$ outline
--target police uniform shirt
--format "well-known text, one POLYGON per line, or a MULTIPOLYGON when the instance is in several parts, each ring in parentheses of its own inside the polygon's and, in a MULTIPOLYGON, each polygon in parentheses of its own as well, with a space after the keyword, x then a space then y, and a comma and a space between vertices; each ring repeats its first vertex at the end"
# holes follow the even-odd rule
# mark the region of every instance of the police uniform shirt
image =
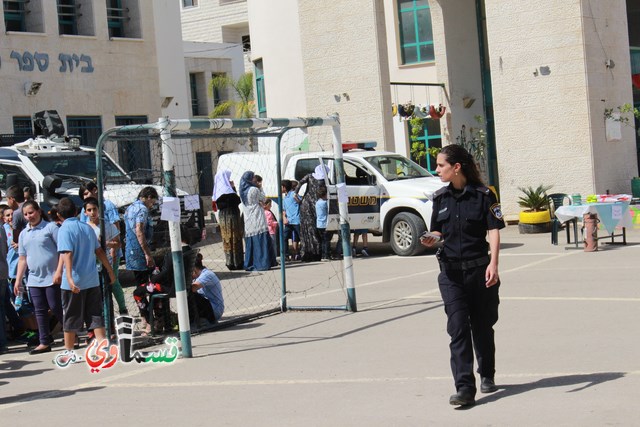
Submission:
POLYGON ((485 186, 477 185, 466 185, 462 191, 456 191, 450 183, 447 187, 443 187, 434 194, 433 207, 430 230, 441 232, 444 239, 442 253, 444 259, 449 261, 470 260, 488 255, 489 246, 486 237, 488 230, 505 228, 505 224, 500 206, 494 193, 485 186))

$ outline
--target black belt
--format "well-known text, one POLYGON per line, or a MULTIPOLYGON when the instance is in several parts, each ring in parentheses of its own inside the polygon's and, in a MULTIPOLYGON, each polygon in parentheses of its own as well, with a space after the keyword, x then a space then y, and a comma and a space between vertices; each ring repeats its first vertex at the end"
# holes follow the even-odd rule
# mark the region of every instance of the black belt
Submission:
POLYGON ((478 258, 469 260, 461 261, 441 261, 439 262, 442 269, 453 270, 468 270, 476 267, 488 265, 490 261, 489 255, 478 258))

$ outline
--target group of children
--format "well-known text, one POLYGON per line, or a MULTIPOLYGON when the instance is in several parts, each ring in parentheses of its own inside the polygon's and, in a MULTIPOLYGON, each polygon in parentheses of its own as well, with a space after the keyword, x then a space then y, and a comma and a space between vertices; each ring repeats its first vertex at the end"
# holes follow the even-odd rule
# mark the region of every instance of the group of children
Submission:
MULTIPOLYGON (((299 201, 296 197, 294 189, 297 183, 292 180, 282 180, 284 237, 287 246, 285 252, 288 260, 300 260, 300 212, 299 201), (289 240, 291 240, 291 252, 289 248, 289 240)), ((321 260, 342 259, 342 240, 339 232, 327 231, 329 215, 328 210, 328 195, 326 186, 320 186, 318 190, 318 199, 315 205, 316 217, 316 226, 322 249, 321 260), (332 256, 331 250, 331 241, 334 234, 339 236, 332 256)), ((272 211, 272 201, 268 198, 264 205, 265 214, 269 231, 276 253, 279 253, 278 221, 272 211)), ((360 235, 362 237, 363 246, 360 253, 363 257, 369 257, 367 236, 368 230, 364 229, 353 230, 353 239, 352 252, 355 257, 357 253, 357 246, 360 235)))
MULTIPOLYGON (((6 315, 12 326, 15 338, 21 327, 34 327, 33 323, 29 324, 32 314, 24 309, 21 300, 29 301, 37 324, 38 336, 37 344, 29 354, 49 352, 53 343, 51 324, 61 324, 64 334, 64 348, 73 351, 78 331, 85 329, 91 330, 97 339, 105 338, 102 297, 98 273, 97 260, 109 277, 109 283, 115 282, 115 275, 110 261, 100 245, 96 231, 87 223, 79 220, 76 206, 70 198, 63 198, 49 214, 53 216, 50 221, 48 216, 33 199, 25 200, 25 191, 14 184, 6 190, 7 205, 0 206, 5 223, 0 238, 6 237, 7 258, 0 260, 0 264, 6 263, 8 272, 6 278, 0 274, 0 280, 9 279, 3 293, 3 308, 0 319, 2 323, 0 334, 0 352, 7 352, 4 319, 6 315)), ((98 208, 98 200, 87 198, 84 205, 85 210, 93 217, 98 208)))

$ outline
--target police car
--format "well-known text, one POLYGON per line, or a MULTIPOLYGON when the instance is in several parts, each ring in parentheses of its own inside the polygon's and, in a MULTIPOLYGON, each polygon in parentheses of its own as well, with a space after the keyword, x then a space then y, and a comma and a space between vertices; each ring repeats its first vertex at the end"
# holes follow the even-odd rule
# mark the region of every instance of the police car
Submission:
MULTIPOLYGON (((384 242, 390 242, 394 252, 401 256, 411 256, 421 253, 424 249, 418 237, 427 230, 431 217, 432 203, 430 199, 434 192, 445 185, 440 179, 409 159, 399 154, 386 151, 375 151, 376 142, 372 141, 362 141, 342 144, 350 229, 366 229, 373 234, 382 235, 384 242)), ((299 181, 321 163, 327 166, 329 173, 325 179, 329 194, 329 206, 330 214, 328 230, 336 230, 340 227, 337 206, 338 194, 335 176, 335 160, 333 152, 318 152, 306 153, 294 152, 286 155, 282 162, 283 179, 299 181)), ((263 177, 263 190, 267 196, 277 202, 278 192, 274 167, 264 167, 275 163, 275 159, 267 159, 268 154, 254 153, 231 153, 220 156, 217 169, 228 169, 232 171, 232 178, 237 184, 244 171, 251 170, 263 177)))
MULTIPOLYGON (((82 202, 78 195, 79 186, 97 177, 95 148, 81 146, 77 138, 52 138, 36 137, 14 145, 0 148, 0 190, 5 194, 7 188, 15 184, 22 188, 30 187, 36 199, 45 211, 55 204, 63 197, 69 197, 80 207, 82 202)), ((121 215, 131 203, 135 201, 140 190, 146 186, 135 181, 104 152, 102 160, 105 182, 104 198, 114 202, 121 215)), ((202 208, 185 212, 183 198, 186 192, 178 190, 178 195, 181 200, 181 222, 186 225, 192 242, 201 241, 204 228, 204 220, 202 208)), ((159 209, 153 209, 152 214, 154 221, 154 248, 163 248, 169 246, 168 228, 165 221, 159 221, 159 209)), ((162 195, 162 187, 156 187, 157 192, 162 195)))

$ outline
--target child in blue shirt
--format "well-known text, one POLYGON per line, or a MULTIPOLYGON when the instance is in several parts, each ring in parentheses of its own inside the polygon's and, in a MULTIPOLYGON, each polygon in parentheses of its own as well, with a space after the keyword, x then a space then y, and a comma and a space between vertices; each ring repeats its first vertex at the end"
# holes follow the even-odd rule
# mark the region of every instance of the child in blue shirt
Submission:
POLYGON ((76 218, 77 210, 75 205, 70 199, 65 197, 58 204, 59 216, 63 219, 63 223, 58 232, 58 250, 63 261, 64 269, 61 283, 64 322, 63 323, 65 350, 73 351, 77 332, 86 324, 87 328, 94 331, 96 339, 101 340, 106 338, 102 305, 102 295, 96 263, 97 256, 109 276, 110 284, 115 282, 114 272, 104 251, 100 246, 95 233, 89 225, 81 222, 76 218))
MULTIPOLYGON (((282 191, 285 195, 283 202, 283 219, 285 240, 291 239, 292 243, 292 259, 301 259, 298 251, 300 239, 300 212, 299 202, 295 197, 295 191, 293 191, 293 183, 289 180, 282 180, 282 191)), ((289 252, 287 243, 287 253, 289 252)))
POLYGON ((199 317, 206 318, 209 322, 214 323, 218 322, 224 313, 224 301, 221 282, 215 274, 203 265, 203 255, 197 254, 196 261, 193 272, 192 294, 198 311, 199 317))
POLYGON ((326 230, 328 222, 328 212, 327 189, 324 185, 318 188, 318 199, 315 206, 316 212, 316 225, 321 241, 322 261, 330 261, 330 244, 332 233, 326 230))

